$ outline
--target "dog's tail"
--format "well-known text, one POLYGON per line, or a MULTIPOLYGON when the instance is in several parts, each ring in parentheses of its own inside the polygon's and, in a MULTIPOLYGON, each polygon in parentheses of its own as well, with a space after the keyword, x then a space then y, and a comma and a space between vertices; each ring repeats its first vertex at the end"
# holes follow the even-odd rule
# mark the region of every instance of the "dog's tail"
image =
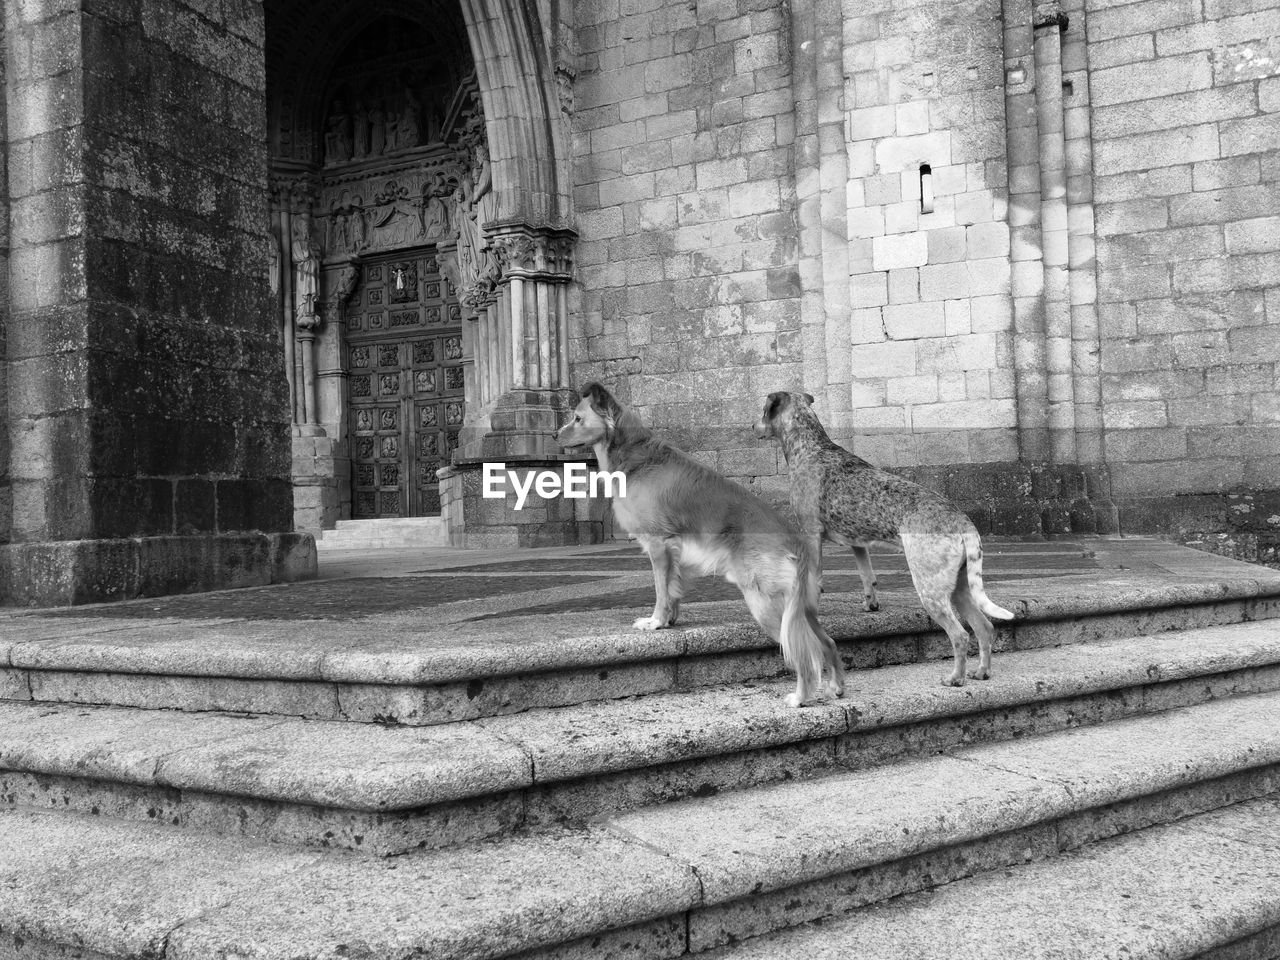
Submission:
POLYGON ((1015 615, 996 604, 986 595, 982 575, 982 553, 980 537, 975 529, 963 534, 963 541, 965 553, 968 588, 972 598, 980 610, 988 617, 1001 620, 1013 620, 1015 615))
POLYGON ((831 642, 826 641, 813 626, 819 595, 816 572, 816 562, 807 546, 801 545, 796 554, 796 575, 786 596, 779 637, 785 663, 797 673, 797 688, 805 699, 817 692, 822 679, 824 666, 830 659, 826 648, 831 642))

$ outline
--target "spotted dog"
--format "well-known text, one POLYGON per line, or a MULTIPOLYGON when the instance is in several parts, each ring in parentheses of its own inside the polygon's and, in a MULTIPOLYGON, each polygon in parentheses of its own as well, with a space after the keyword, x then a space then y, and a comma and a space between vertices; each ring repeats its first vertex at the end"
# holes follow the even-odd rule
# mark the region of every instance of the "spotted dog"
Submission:
POLYGON ((632 410, 622 406, 600 383, 586 386, 570 420, 556 435, 562 447, 592 447, 602 471, 620 471, 625 477, 625 496, 613 496, 613 518, 637 540, 652 562, 656 595, 652 616, 639 618, 633 626, 644 631, 674 626, 688 575, 721 575, 740 589, 753 617, 782 648, 785 662, 797 672, 797 689, 786 701, 796 708, 815 698, 819 691, 838 697, 844 694, 844 668, 836 647, 816 619, 818 567, 803 533, 779 513, 744 488, 654 436, 632 410))
POLYGON ((979 664, 970 677, 989 679, 994 628, 988 617, 1011 621, 1013 614, 989 600, 983 587, 981 538, 969 518, 946 500, 918 484, 875 467, 831 441, 812 408, 813 396, 795 392, 770 393, 755 431, 760 438, 778 437, 788 464, 791 503, 820 560, 822 538, 851 547, 863 586, 865 610, 878 610, 875 578, 867 548, 876 542, 902 546, 916 591, 927 613, 948 634, 954 655, 953 670, 942 678, 943 685, 960 686, 965 682, 968 636, 962 618, 979 638, 979 664))

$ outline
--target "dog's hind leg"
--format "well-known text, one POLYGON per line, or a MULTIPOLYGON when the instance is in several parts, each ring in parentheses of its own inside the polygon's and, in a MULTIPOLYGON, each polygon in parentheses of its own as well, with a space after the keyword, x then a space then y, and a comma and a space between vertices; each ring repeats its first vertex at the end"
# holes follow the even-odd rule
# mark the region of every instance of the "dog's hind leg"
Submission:
POLYGON ((740 585, 744 599, 753 618, 770 636, 776 642, 780 642, 782 611, 782 603, 756 587, 740 585))
POLYGON ((787 704, 793 707, 799 707, 815 699, 816 688, 820 679, 820 670, 817 661, 804 656, 793 657, 782 637, 782 621, 784 609, 784 602, 782 596, 772 596, 759 588, 740 584, 744 599, 753 617, 783 649, 784 657, 797 674, 797 687, 795 693, 788 695, 787 704))
POLYGON ((965 681, 969 635, 957 615, 951 599, 959 577, 963 576, 963 545, 944 536, 909 534, 903 533, 901 537, 904 552, 916 591, 926 612, 947 634, 953 650, 953 671, 942 678, 942 685, 963 686, 965 681))
MULTIPOLYGON (((671 547, 663 537, 641 537, 639 542, 651 561, 655 586, 655 606, 651 616, 638 618, 633 624, 634 628, 642 630, 656 630, 668 627, 674 623, 675 611, 672 605, 669 587, 673 567, 678 568, 678 557, 673 557, 671 547)), ((677 575, 682 594, 683 582, 677 575)), ((678 610, 679 596, 675 605, 678 610)))
POLYGON ((927 613, 946 633, 951 643, 953 654, 953 668, 950 674, 945 674, 940 682, 945 686, 963 686, 965 681, 969 635, 957 617, 949 598, 940 599, 929 597, 921 597, 922 603, 927 613))
POLYGON ((875 588, 877 584, 868 549, 863 546, 853 545, 851 548, 862 584, 864 593, 863 607, 865 611, 871 612, 879 609, 877 593, 875 588))
POLYGON ((991 669, 992 646, 994 637, 994 628, 992 622, 985 616, 971 596, 966 573, 962 567, 952 598, 961 618, 967 623, 977 637, 979 646, 979 665, 967 675, 980 681, 990 679, 991 669))

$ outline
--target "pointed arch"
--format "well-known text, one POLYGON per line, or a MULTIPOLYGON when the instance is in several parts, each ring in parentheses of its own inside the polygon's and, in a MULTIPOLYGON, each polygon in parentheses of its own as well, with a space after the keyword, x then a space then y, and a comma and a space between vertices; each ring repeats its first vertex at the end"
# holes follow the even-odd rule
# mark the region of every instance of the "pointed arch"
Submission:
POLYGON ((520 223, 534 227, 562 228, 569 224, 571 213, 570 167, 564 125, 560 118, 559 99, 551 53, 547 48, 546 35, 536 4, 522 0, 462 0, 482 99, 498 197, 497 223, 520 223))

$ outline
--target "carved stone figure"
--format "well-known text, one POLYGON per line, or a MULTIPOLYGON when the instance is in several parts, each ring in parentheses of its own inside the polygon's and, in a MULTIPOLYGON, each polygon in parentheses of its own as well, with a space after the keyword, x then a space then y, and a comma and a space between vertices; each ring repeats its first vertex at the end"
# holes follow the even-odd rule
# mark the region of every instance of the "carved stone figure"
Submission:
POLYGON ((350 115, 346 113, 341 99, 334 98, 330 110, 330 115, 325 137, 326 163, 341 162, 351 159, 352 153, 352 123, 350 115))
POLYGON ((330 205, 326 249, 331 252, 348 247, 348 225, 345 211, 339 205, 338 201, 334 200, 330 205))
POLYGON ((353 156, 358 159, 368 156, 370 151, 370 116, 361 102, 357 100, 352 120, 353 128, 353 156))
POLYGON ((495 198, 492 191, 492 169, 487 146, 482 140, 475 148, 475 166, 473 175, 475 183, 471 198, 471 204, 475 211, 476 219, 481 226, 495 218, 495 198))
POLYGON ((443 198, 448 192, 448 187, 443 173, 436 169, 424 185, 422 195, 418 201, 419 237, 427 239, 437 239, 442 236, 449 230, 448 211, 443 198))
POLYGON ((295 305, 295 319, 299 329, 313 329, 319 325, 320 319, 317 310, 317 299, 319 291, 320 249, 312 236, 310 216, 304 214, 294 219, 291 249, 291 257, 294 267, 295 305))
POLYGON ((268 237, 269 242, 268 249, 268 274, 269 288, 273 297, 278 295, 280 288, 280 255, 278 239, 273 231, 268 237))
POLYGON ((419 116, 421 105, 417 96, 411 86, 405 86, 402 104, 397 123, 395 147, 400 148, 414 147, 419 145, 421 140, 419 116))
POLYGON ((454 191, 452 197, 457 235, 457 257, 460 286, 465 289, 473 284, 477 275, 480 250, 483 240, 480 230, 476 222, 471 202, 473 193, 468 175, 464 174, 454 191))
POLYGON ((363 246, 367 240, 367 224, 361 195, 356 195, 347 209, 350 223, 350 238, 351 245, 349 249, 357 249, 363 246))

